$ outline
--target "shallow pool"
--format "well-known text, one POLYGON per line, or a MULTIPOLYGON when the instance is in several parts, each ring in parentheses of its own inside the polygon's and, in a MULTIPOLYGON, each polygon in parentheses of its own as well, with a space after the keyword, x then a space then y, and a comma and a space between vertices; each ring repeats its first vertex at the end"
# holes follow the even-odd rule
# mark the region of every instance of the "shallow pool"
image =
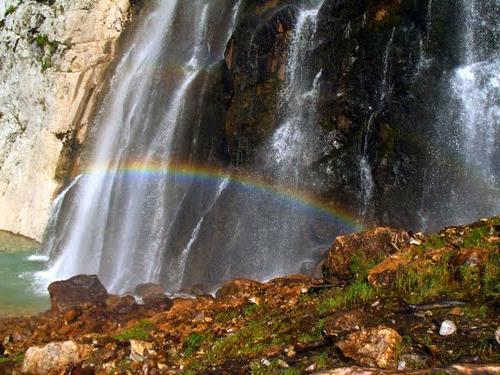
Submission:
POLYGON ((33 260, 33 256, 36 252, 38 245, 36 242, 5 232, 0 231, 0 316, 6 316, 31 314, 49 309, 49 299, 47 295, 36 293, 32 287, 33 273, 42 270, 46 264, 39 260, 33 260))

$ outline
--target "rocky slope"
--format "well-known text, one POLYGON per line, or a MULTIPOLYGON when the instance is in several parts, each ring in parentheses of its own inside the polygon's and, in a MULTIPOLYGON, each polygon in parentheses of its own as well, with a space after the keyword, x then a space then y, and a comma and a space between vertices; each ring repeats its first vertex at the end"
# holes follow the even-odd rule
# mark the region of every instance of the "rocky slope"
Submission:
POLYGON ((433 236, 382 228, 337 238, 323 265, 323 280, 299 275, 281 278, 262 283, 250 280, 232 280, 223 285, 214 297, 203 295, 193 298, 168 298, 157 285, 140 285, 133 293, 143 301, 139 306, 133 296, 110 296, 95 276, 81 276, 49 286, 53 310, 35 317, 0 319, 0 373, 65 374, 292 374, 310 373, 331 374, 390 374, 398 370, 416 374, 500 374, 500 322, 499 315, 500 279, 500 217, 465 226, 448 228, 433 236))
POLYGON ((85 138, 87 127, 96 103, 96 99, 104 81, 105 73, 115 54, 117 41, 129 16, 130 0, 56 0, 52 1, 16 0, 1 0, 0 5, 0 211, 0 228, 40 240, 47 221, 53 197, 71 175, 71 170, 80 146, 85 138))

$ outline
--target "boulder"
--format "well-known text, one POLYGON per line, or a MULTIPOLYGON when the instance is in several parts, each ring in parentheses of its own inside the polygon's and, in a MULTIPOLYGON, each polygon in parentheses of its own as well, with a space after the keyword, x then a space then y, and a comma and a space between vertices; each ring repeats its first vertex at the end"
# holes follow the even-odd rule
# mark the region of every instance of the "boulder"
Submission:
POLYGON ((154 294, 143 298, 143 302, 146 307, 151 308, 158 310, 166 310, 171 308, 173 304, 172 299, 166 295, 164 294, 154 294))
POLYGON ((61 342, 50 343, 44 346, 31 347, 25 352, 22 368, 23 373, 27 373, 35 375, 45 375, 49 373, 61 372, 69 365, 77 365, 89 356, 92 350, 91 346, 78 344, 73 341, 67 341, 61 342))
POLYGON ((125 314, 130 313, 138 309, 139 306, 137 304, 134 297, 129 295, 121 296, 115 295, 111 295, 105 300, 106 309, 115 313, 121 314, 125 314))
POLYGON ((397 347, 402 343, 402 339, 398 332, 391 328, 380 326, 373 328, 359 331, 351 334, 343 341, 341 341, 336 344, 345 356, 353 359, 360 364, 366 366, 376 366, 382 368, 390 368, 396 366, 397 347))
POLYGON ((144 361, 146 355, 151 351, 153 347, 152 343, 139 340, 130 340, 130 359, 136 362, 140 362, 144 361))
POLYGON ((336 337, 351 332, 360 330, 365 322, 365 314, 361 311, 340 311, 328 317, 325 322, 324 331, 325 335, 329 337, 336 337))
POLYGON ((251 297, 254 292, 262 287, 264 285, 261 283, 253 280, 245 279, 235 279, 225 283, 216 293, 216 298, 239 297, 251 297))
POLYGON ((373 230, 337 237, 328 253, 322 268, 325 281, 334 285, 339 285, 346 284, 348 280, 352 277, 351 266, 354 257, 358 257, 362 258, 364 262, 379 261, 397 252, 403 247, 408 245, 411 239, 407 232, 388 228, 375 228, 373 230))
POLYGON ((108 297, 108 293, 96 275, 79 275, 67 280, 55 282, 49 285, 48 291, 49 289, 52 311, 54 312, 66 310, 76 306, 88 304, 99 306, 103 306, 108 297))

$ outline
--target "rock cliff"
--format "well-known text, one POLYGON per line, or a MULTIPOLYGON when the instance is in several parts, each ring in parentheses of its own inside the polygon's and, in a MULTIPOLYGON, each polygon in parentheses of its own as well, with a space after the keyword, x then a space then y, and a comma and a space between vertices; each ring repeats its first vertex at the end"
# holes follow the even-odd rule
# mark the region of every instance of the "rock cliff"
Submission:
POLYGON ((0 213, 0 228, 40 240, 50 212, 52 199, 68 177, 86 133, 88 123, 94 109, 97 97, 104 81, 104 75, 115 54, 117 41, 129 17, 130 0, 84 0, 22 1, 0 0, 0 213))

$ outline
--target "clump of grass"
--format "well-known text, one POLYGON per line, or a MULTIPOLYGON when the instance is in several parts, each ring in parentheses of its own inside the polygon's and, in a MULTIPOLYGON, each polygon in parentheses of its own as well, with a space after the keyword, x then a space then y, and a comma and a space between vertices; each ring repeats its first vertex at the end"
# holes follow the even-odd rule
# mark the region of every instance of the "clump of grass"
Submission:
POLYGON ((348 306, 364 304, 374 299, 377 294, 377 290, 370 285, 365 281, 358 281, 344 288, 333 289, 327 293, 325 298, 322 298, 318 307, 318 313, 323 314, 336 309, 348 306))
POLYGON ((261 306, 256 304, 252 304, 244 309, 243 314, 245 317, 249 317, 259 312, 262 308, 261 306))
POLYGON ((447 244, 443 236, 437 235, 433 235, 435 236, 430 236, 427 240, 422 246, 424 250, 438 249, 446 246, 447 244))
POLYGON ((484 294, 490 297, 496 298, 500 297, 500 253, 497 251, 490 255, 486 264, 483 276, 483 280, 484 294))
POLYGON ((129 329, 122 331, 121 333, 114 336, 113 337, 115 340, 124 342, 135 339, 136 340, 142 340, 144 341, 150 339, 150 332, 156 327, 148 320, 142 320, 135 326, 129 329))
POLYGON ((349 270, 351 274, 351 283, 354 283, 366 280, 368 275, 369 270, 374 267, 383 260, 384 257, 380 257, 379 259, 373 259, 367 258, 366 254, 361 252, 362 253, 357 253, 352 256, 349 263, 349 270))
POLYGON ((229 321, 233 319, 238 317, 238 312, 234 310, 226 310, 219 313, 215 316, 214 320, 219 323, 224 323, 229 321))
POLYGON ((298 337, 298 341, 304 343, 308 343, 317 341, 321 339, 323 330, 325 325, 325 319, 320 319, 312 328, 310 331, 301 333, 298 337))
POLYGON ((484 227, 472 228, 465 238, 463 244, 464 247, 482 247, 490 245, 484 240, 485 236, 487 236, 489 228, 486 226, 482 226, 484 227))
POLYGON ((194 333, 185 339, 185 340, 183 344, 184 350, 184 354, 185 356, 189 356, 199 349, 203 343, 206 339, 205 335, 201 333, 194 333))
POLYGON ((0 364, 9 363, 19 363, 23 361, 24 360, 24 356, 23 352, 12 357, 0 357, 0 364))
POLYGON ((433 264, 426 267, 419 266, 411 267, 407 267, 403 270, 398 271, 395 280, 393 292, 400 296, 405 298, 414 303, 419 303, 428 299, 442 295, 448 295, 453 294, 459 289, 453 277, 454 270, 451 261, 454 253, 450 251, 443 255, 437 264, 433 264))

